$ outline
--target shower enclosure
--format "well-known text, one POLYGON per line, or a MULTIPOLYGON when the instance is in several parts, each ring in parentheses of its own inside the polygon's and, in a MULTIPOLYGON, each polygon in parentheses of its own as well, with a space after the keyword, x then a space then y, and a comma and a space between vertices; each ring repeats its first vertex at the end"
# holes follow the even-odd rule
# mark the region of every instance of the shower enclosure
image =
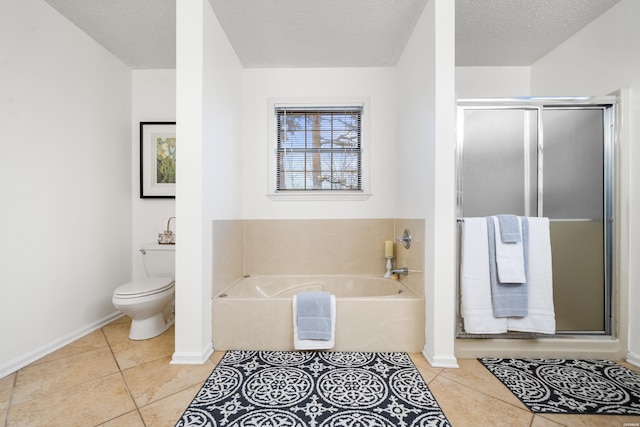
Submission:
MULTIPOLYGON (((617 97, 581 98, 544 98, 458 100, 457 184, 457 213, 459 217, 473 217, 503 214, 546 217, 550 219, 554 297, 557 335, 610 335, 612 326, 612 290, 614 166, 614 113, 617 97)), ((458 337, 475 337, 464 333, 462 320, 459 315, 458 337)))

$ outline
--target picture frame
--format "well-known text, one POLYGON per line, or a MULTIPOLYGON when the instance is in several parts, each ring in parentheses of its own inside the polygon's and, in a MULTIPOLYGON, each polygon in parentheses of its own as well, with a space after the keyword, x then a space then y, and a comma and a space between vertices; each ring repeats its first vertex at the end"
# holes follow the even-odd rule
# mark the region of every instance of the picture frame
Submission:
POLYGON ((140 122, 140 198, 175 198, 176 168, 176 122, 140 122))

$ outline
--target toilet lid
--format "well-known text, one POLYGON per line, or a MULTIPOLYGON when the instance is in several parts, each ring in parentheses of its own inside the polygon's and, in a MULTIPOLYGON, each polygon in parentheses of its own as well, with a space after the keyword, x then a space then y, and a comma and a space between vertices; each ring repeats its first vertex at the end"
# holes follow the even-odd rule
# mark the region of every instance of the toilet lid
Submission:
POLYGON ((162 292, 171 288, 174 286, 174 279, 165 277, 156 277, 152 278, 145 278, 127 283, 117 288, 114 294, 121 297, 138 297, 162 292))

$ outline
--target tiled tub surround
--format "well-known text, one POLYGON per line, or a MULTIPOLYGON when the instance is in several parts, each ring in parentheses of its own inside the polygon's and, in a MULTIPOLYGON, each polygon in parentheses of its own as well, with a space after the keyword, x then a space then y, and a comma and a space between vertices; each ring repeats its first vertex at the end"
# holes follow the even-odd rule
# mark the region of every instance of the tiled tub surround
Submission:
POLYGON ((293 350, 292 295, 265 296, 250 294, 255 276, 266 278, 290 276, 342 277, 342 281, 331 290, 337 297, 336 350, 355 351, 422 351, 424 344, 425 319, 424 288, 424 219, 386 219, 369 219, 216 220, 213 224, 213 249, 212 320, 213 342, 215 350, 234 349, 293 350), (399 282, 381 278, 385 274, 384 242, 401 235, 405 228, 410 228, 413 238, 410 250, 395 242, 394 267, 409 267, 409 275, 401 277, 399 282), (390 287, 398 286, 400 281, 406 290, 402 295, 366 296, 365 288, 368 292, 382 282, 390 287), (360 291, 347 294, 344 288, 350 279, 370 278, 360 291), (244 275, 250 276, 250 280, 243 280, 244 275), (224 292, 229 296, 219 298, 224 292))
POLYGON ((324 290, 336 295, 336 326, 334 351, 395 351, 420 352, 424 344, 424 332, 425 306, 423 298, 398 281, 377 277, 355 276, 252 276, 240 280, 213 299, 213 341, 215 350, 235 349, 240 350, 262 349, 267 350, 293 350, 293 323, 292 296, 298 292, 310 290, 324 290))
POLYGON ((410 228, 413 238, 409 251, 399 243, 395 243, 394 267, 408 267, 411 272, 400 279, 419 295, 424 296, 424 253, 425 227, 423 219, 309 219, 271 220, 254 219, 250 220, 213 220, 213 274, 212 295, 216 295, 245 275, 332 275, 383 276, 385 272, 384 242, 401 235, 405 228, 410 228))
POLYGON ((394 219, 315 219, 313 220, 245 220, 245 274, 258 275, 383 275, 385 271, 384 240, 393 240, 394 232, 394 219))

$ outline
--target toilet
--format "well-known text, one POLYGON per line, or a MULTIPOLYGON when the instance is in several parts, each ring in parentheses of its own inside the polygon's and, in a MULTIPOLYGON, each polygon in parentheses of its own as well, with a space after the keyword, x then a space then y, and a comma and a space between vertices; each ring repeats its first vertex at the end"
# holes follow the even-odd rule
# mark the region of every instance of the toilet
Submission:
POLYGON ((146 277, 119 286, 113 294, 112 303, 117 309, 132 319, 129 338, 133 340, 142 340, 152 338, 161 334, 174 324, 173 304, 175 291, 174 287, 175 265, 175 245, 149 243, 141 246, 140 250, 142 254, 146 277))

